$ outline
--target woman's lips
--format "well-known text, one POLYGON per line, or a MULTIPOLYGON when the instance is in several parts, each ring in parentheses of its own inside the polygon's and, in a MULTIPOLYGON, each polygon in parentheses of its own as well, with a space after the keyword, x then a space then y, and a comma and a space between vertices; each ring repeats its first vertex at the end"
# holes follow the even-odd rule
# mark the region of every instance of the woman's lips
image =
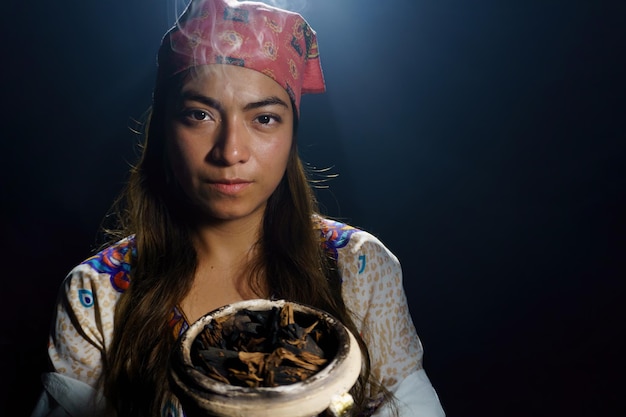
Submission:
POLYGON ((216 190, 224 194, 234 195, 238 193, 251 184, 251 181, 242 180, 236 179, 238 180, 225 180, 209 181, 210 186, 216 190))

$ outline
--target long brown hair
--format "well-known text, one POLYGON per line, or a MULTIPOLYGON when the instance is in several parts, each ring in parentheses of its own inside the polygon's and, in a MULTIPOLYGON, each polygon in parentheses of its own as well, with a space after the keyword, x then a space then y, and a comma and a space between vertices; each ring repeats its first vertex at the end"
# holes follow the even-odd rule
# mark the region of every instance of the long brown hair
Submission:
MULTIPOLYGON (((131 269, 131 284, 116 306, 113 339, 105 358, 102 383, 105 395, 120 416, 152 416, 160 414, 160 408, 170 391, 168 374, 170 353, 177 339, 167 322, 174 309, 190 290, 197 262, 190 231, 192 226, 186 221, 184 199, 171 179, 165 148, 165 125, 168 102, 180 91, 183 75, 166 80, 158 80, 148 121, 140 160, 132 169, 126 186, 113 208, 117 222, 114 228, 108 230, 111 242, 124 236, 135 235, 137 258, 131 269)), ((370 365, 367 350, 341 296, 341 281, 335 260, 325 255, 314 219, 318 208, 303 165, 298 155, 296 140, 297 115, 294 115, 294 137, 286 172, 281 182, 269 199, 264 216, 259 255, 250 266, 252 287, 264 279, 272 293, 281 298, 309 304, 324 309, 344 323, 358 339, 365 359, 364 370, 352 393, 359 409, 365 407, 370 365)))

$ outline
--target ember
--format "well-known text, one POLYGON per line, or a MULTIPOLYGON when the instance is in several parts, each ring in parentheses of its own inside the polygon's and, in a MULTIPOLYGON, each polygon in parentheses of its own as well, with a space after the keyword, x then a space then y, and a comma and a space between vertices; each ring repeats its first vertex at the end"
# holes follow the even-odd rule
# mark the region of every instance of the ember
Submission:
POLYGON ((302 381, 322 369, 335 353, 337 346, 328 336, 329 332, 328 324, 315 321, 304 315, 294 312, 291 304, 287 303, 283 306, 261 311, 242 309, 229 316, 217 318, 206 324, 194 341, 191 349, 192 361, 197 369, 213 379, 232 385, 248 387, 274 387, 302 381))

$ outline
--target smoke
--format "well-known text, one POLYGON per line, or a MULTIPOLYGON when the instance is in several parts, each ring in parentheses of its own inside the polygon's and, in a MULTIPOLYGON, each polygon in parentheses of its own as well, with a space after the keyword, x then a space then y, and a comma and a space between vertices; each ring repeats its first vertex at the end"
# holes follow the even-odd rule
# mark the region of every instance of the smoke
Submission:
POLYGON ((297 107, 302 92, 324 92, 323 77, 317 56, 317 43, 314 31, 310 28, 300 12, 293 10, 293 5, 303 9, 308 0, 271 0, 257 1, 219 0, 173 0, 174 11, 178 16, 172 29, 166 36, 159 52, 159 64, 163 75, 169 76, 207 64, 227 64, 243 66, 260 72, 275 80, 286 90, 297 107))
MULTIPOLYGON (((256 1, 275 7, 303 14, 307 9, 309 0, 256 0, 256 1)), ((170 4, 168 7, 168 21, 172 26, 192 0, 167 0, 170 4)), ((240 2, 245 0, 231 0, 235 2, 240 2)))
MULTIPOLYGON (((235 0, 206 0, 202 1, 176 0, 176 10, 179 18, 176 22, 179 32, 188 40, 181 45, 172 42, 171 48, 180 54, 190 53, 194 56, 190 56, 191 62, 203 63, 210 61, 210 57, 204 55, 231 57, 238 56, 243 47, 244 39, 241 34, 235 30, 235 26, 238 21, 247 21, 247 11, 236 11, 226 19, 221 20, 218 24, 215 19, 218 14, 218 8, 225 5, 234 6, 243 1, 235 0), (201 19, 186 25, 187 16, 201 19), (189 51, 187 45, 194 45, 189 51), (207 19, 211 19, 213 23, 208 23, 207 19), (186 16, 180 17, 183 12, 186 16)), ((249 25, 252 33, 256 40, 256 46, 251 47, 249 38, 245 53, 263 55, 267 46, 265 42, 273 40, 271 34, 261 26, 255 28, 249 25)), ((285 24, 286 15, 276 14, 274 23, 280 32, 285 24)), ((255 2, 271 5, 278 3, 288 3, 288 0, 270 0, 255 2)))
POLYGON ((271 6, 277 7, 283 9, 295 12, 301 13, 305 11, 307 7, 308 0, 259 0, 262 2, 271 6))
POLYGON ((170 27, 174 25, 179 17, 186 8, 190 2, 190 0, 166 0, 168 4, 167 11, 168 22, 170 23, 170 27))
POLYGON ((247 22, 248 16, 246 11, 237 9, 226 19, 221 20, 218 24, 214 18, 223 12, 217 12, 225 6, 235 6, 241 3, 256 3, 280 8, 294 12, 292 5, 304 8, 308 0, 265 0, 261 1, 221 0, 173 0, 173 11, 176 15, 175 24, 178 28, 178 34, 173 35, 170 41, 170 48, 181 56, 188 56, 190 68, 195 63, 202 63, 209 62, 211 57, 218 55, 222 57, 239 57, 242 51, 248 56, 255 54, 262 59, 271 58, 279 40, 273 32, 280 33, 284 30, 285 22, 287 15, 283 13, 276 13, 270 22, 272 30, 268 29, 265 24, 256 28, 250 27, 251 37, 246 38, 247 45, 243 47, 244 37, 234 29, 238 21, 247 22), (256 38, 256 45, 251 44, 252 38, 256 38), (213 23, 209 23, 207 19, 211 19, 213 23), (188 20, 194 18, 193 22, 188 20))

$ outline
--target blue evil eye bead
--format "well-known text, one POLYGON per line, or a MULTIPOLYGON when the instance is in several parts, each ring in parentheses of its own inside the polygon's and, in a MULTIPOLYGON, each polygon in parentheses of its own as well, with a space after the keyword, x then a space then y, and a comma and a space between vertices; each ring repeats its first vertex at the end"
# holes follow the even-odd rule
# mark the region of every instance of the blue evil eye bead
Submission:
POLYGON ((360 255, 358 259, 358 272, 359 274, 364 272, 366 265, 366 255, 360 255))
POLYGON ((94 300, 92 292, 90 290, 82 289, 78 291, 78 293, 79 299, 82 305, 87 308, 92 307, 94 303, 94 300))

